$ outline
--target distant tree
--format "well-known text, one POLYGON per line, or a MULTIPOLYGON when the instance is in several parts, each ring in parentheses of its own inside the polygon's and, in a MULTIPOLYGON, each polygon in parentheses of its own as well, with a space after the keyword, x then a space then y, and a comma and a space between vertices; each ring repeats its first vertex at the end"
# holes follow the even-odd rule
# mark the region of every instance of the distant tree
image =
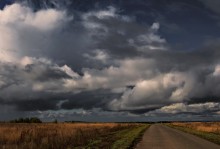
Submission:
POLYGON ((42 122, 39 118, 35 117, 29 119, 30 121, 30 123, 42 123, 42 122))
POLYGON ((42 122, 39 118, 35 117, 30 117, 32 118, 21 118, 9 121, 12 123, 42 123, 42 122))
POLYGON ((31 120, 32 119, 28 118, 24 118, 23 121, 25 123, 31 123, 30 119, 31 120))
POLYGON ((25 120, 23 118, 19 118, 19 119, 15 121, 17 122, 20 123, 18 122, 23 123, 25 120))
POLYGON ((56 119, 52 122, 54 123, 58 123, 58 120, 56 119))

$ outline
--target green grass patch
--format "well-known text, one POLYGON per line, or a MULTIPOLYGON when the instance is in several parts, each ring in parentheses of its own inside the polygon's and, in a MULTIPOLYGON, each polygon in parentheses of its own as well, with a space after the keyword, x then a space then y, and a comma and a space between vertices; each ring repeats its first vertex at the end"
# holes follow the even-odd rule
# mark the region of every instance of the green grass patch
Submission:
POLYGON ((207 140, 220 145, 220 134, 206 132, 202 131, 197 131, 199 130, 192 129, 185 127, 179 126, 175 126, 171 124, 167 124, 168 127, 169 125, 169 127, 177 129, 182 131, 188 133, 192 134, 207 140))
POLYGON ((83 147, 80 147, 80 149, 100 149, 98 148, 107 149, 129 149, 133 148, 142 137, 145 131, 150 125, 146 124, 140 124, 142 125, 138 125, 128 126, 128 127, 116 130, 114 132, 110 132, 110 133, 106 135, 106 134, 92 140, 89 141, 91 142, 87 145, 83 147))
POLYGON ((113 143, 112 148, 113 149, 125 149, 132 148, 138 141, 142 136, 145 131, 149 126, 150 125, 145 125, 137 127, 136 127, 129 129, 124 130, 119 132, 114 136, 119 139, 113 143))

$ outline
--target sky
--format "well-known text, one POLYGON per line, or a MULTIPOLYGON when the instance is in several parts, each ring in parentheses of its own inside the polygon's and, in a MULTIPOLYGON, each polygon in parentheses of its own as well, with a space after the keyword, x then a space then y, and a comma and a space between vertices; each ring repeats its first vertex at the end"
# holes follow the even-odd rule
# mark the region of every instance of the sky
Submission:
POLYGON ((68 0, 0 0, 0 121, 5 121, 21 117, 38 117, 44 121, 50 121, 56 119, 60 121, 93 121, 108 122, 123 121, 127 122, 140 121, 220 121, 220 115, 220 0, 195 0, 191 1, 179 0, 68 0))

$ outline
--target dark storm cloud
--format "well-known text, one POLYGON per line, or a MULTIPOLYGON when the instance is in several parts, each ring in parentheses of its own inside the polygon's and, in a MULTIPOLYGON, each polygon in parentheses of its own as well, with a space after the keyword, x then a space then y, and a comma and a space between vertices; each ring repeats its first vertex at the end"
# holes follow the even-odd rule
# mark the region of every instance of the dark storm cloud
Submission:
POLYGON ((35 111, 39 110, 43 111, 48 110, 54 110, 58 109, 56 105, 57 103, 57 101, 51 100, 47 100, 49 99, 43 100, 41 97, 40 99, 30 100, 24 101, 26 100, 16 101, 10 104, 9 102, 8 105, 12 105, 19 111, 35 111))
POLYGON ((61 108, 64 109, 76 109, 84 107, 82 108, 86 109, 101 108, 108 110, 107 109, 107 103, 113 99, 114 98, 120 97, 120 94, 117 94, 109 93, 109 91, 105 90, 95 90, 97 91, 84 92, 73 95, 68 97, 66 102, 61 105, 61 108))
POLYGON ((57 110, 59 109, 58 104, 61 101, 67 97, 69 97, 65 94, 61 95, 63 94, 58 95, 50 93, 40 92, 38 94, 34 94, 30 97, 16 97, 18 98, 12 97, 15 99, 5 100, 4 98, 0 100, 1 105, 10 106, 17 110, 21 112, 36 111, 41 110, 39 111, 53 110, 57 110))
POLYGON ((14 99, 6 100, 4 98, 0 98, 0 103, 1 105, 10 106, 14 107, 16 110, 24 112, 27 111, 37 111, 58 110, 64 110, 79 109, 83 107, 83 109, 87 110, 91 110, 95 108, 99 108, 108 110, 107 107, 107 103, 113 99, 111 98, 116 98, 121 96, 118 94, 110 94, 109 91, 104 90, 101 90, 97 91, 93 91, 74 94, 72 93, 63 93, 57 94, 51 93, 39 92, 36 94, 34 94, 30 97, 18 97, 14 99))
MULTIPOLYGON (((159 61, 158 62, 158 67, 162 67, 161 70, 168 71, 172 69, 177 70, 184 71, 192 69, 192 71, 197 71, 196 68, 197 67, 208 66, 211 64, 215 64, 219 63, 219 59, 218 59, 220 55, 220 51, 218 49, 220 46, 216 47, 211 47, 214 45, 209 45, 211 46, 207 46, 205 49, 200 50, 188 51, 151 51, 145 55, 147 56, 145 57, 156 57, 154 58, 161 60, 159 61)), ((207 73, 211 72, 210 71, 209 69, 203 71, 208 71, 207 73)))
POLYGON ((200 42, 204 42, 206 36, 212 36, 216 37, 219 35, 215 32, 218 28, 216 20, 211 17, 209 13, 204 7, 201 1, 167 0, 166 1, 162 0, 149 1, 143 0, 136 1, 128 0, 124 1, 112 0, 111 1, 107 0, 99 1, 100 0, 82 1, 75 0, 73 1, 69 0, 65 1, 49 0, 51 1, 27 1, 31 6, 47 8, 55 4, 55 8, 67 8, 70 14, 74 13, 87 12, 95 10, 105 9, 110 6, 114 6, 120 10, 120 14, 130 16, 136 19, 137 22, 145 24, 150 25, 155 21, 160 22, 161 26, 161 31, 163 35, 168 41, 172 43, 175 48, 183 49, 187 48, 190 49, 197 48, 200 42), (209 26, 208 31, 205 27, 209 26), (191 40, 187 39, 191 38, 191 40))
POLYGON ((33 1, 29 0, 13 4, 0 10, 0 57, 1 61, 0 66, 0 105, 11 107, 14 111, 27 112, 34 112, 39 111, 45 117, 56 116, 65 117, 85 115, 92 118, 100 114, 109 116, 128 117, 136 116, 142 119, 146 116, 156 115, 171 116, 175 119, 175 114, 194 116, 211 115, 219 112, 220 68, 219 56, 220 57, 219 44, 218 19, 214 18, 210 10, 218 15, 212 3, 201 0, 200 1, 166 0, 146 1, 142 0, 134 1, 120 1, 115 0, 109 1, 73 1, 69 0, 61 1, 54 0, 40 1, 33 1))
POLYGON ((0 88, 2 89, 6 88, 11 85, 16 84, 20 82, 20 80, 16 75, 15 76, 13 72, 17 69, 16 66, 17 65, 6 65, 2 63, 0 63, 1 68, 0 66, 1 74, 0 72, 1 79, 1 83, 2 81, 0 88))
POLYGON ((201 2, 209 9, 215 13, 220 14, 219 8, 220 6, 220 2, 217 0, 207 1, 209 0, 198 0, 201 2))
POLYGON ((151 111, 153 111, 157 109, 161 108, 161 106, 157 106, 150 108, 146 108, 134 110, 130 110, 126 112, 130 112, 130 113, 138 115, 150 112, 151 111))
POLYGON ((99 49, 104 49, 108 51, 108 53, 109 53, 116 57, 133 57, 139 55, 141 55, 140 51, 136 51, 136 46, 132 44, 129 44, 129 40, 132 41, 137 42, 137 44, 141 46, 142 42, 138 43, 137 39, 133 39, 134 37, 138 38, 137 37, 142 34, 145 35, 149 34, 149 26, 144 26, 137 24, 132 21, 131 22, 124 20, 122 20, 116 17, 115 18, 113 17, 114 18, 104 19, 99 19, 95 18, 95 21, 93 18, 89 19, 88 17, 89 21, 97 23, 107 28, 107 33, 102 36, 99 35, 104 32, 103 30, 98 28, 94 35, 91 37, 94 38, 98 41, 95 47, 99 49), (117 26, 117 29, 115 29, 115 26, 117 26))
POLYGON ((64 79, 71 78, 71 76, 70 76, 64 72, 58 69, 54 69, 49 66, 47 66, 40 64, 29 64, 25 66, 24 71, 27 73, 33 73, 38 72, 41 70, 39 69, 44 69, 40 75, 35 78, 37 82, 38 81, 42 81, 42 82, 50 80, 55 80, 64 79), (43 67, 45 68, 42 68, 43 67))
POLYGON ((220 97, 218 96, 214 97, 216 96, 206 96, 208 97, 203 96, 205 97, 202 97, 198 98, 200 97, 196 98, 196 97, 190 99, 192 100, 188 101, 188 104, 202 103, 209 102, 219 102, 220 101, 220 97))

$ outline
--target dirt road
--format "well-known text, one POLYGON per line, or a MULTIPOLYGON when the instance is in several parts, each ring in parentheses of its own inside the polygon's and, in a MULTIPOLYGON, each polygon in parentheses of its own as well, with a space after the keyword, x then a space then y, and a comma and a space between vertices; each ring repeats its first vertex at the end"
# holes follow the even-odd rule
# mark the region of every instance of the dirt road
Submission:
POLYGON ((200 138, 193 135, 189 134, 183 132, 163 125, 157 124, 153 125, 145 132, 145 133, 142 140, 136 147, 136 149, 220 149, 220 146, 200 138))

